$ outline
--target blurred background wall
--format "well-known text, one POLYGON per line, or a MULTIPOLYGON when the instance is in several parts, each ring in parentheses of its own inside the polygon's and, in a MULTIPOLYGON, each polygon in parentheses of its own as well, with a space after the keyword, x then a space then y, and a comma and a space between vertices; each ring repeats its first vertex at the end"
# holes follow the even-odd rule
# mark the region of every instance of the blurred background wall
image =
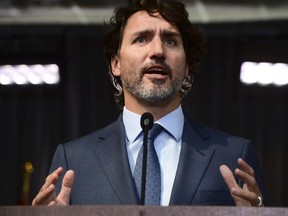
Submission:
MULTIPOLYGON (((103 54, 103 36, 102 32, 103 22, 108 20, 112 13, 114 7, 124 1, 111 1, 27 0, 5 0, 0 2, 0 65, 16 65, 55 64, 59 65, 60 83, 51 85, 0 85, 0 164, 1 168, 0 187, 0 205, 12 205, 29 204, 45 180, 54 151, 57 145, 86 134, 106 125, 116 119, 120 111, 115 105, 113 97, 113 89, 107 73, 107 67, 103 54)), ((253 84, 248 85, 241 82, 240 73, 242 63, 248 61, 278 63, 288 63, 288 10, 287 1, 220 1, 186 1, 192 22, 203 27, 206 37, 208 51, 202 66, 202 74, 195 79, 193 89, 183 102, 184 110, 192 120, 237 135, 245 137, 253 141, 258 154, 272 206, 288 206, 288 200, 284 198, 288 191, 286 180, 288 176, 287 164, 288 134, 288 86, 265 85, 253 84)))

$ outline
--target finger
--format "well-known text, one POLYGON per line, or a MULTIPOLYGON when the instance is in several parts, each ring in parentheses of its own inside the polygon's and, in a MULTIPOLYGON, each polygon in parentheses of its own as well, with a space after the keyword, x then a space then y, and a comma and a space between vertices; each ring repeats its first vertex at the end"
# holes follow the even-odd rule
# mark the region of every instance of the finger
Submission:
POLYGON ((248 190, 252 192, 256 193, 257 196, 261 196, 261 193, 259 187, 255 178, 255 177, 237 168, 236 170, 235 168, 235 175, 239 178, 244 182, 244 185, 246 185, 247 189, 248 190))
POLYGON ((257 193, 251 192, 248 190, 246 189, 245 191, 245 184, 244 186, 244 190, 236 190, 232 191, 232 193, 233 195, 238 197, 249 202, 250 204, 250 205, 254 206, 258 206, 259 202, 259 199, 257 195, 255 194, 257 193))
POLYGON ((50 186, 51 184, 55 184, 57 183, 59 178, 63 171, 63 169, 64 168, 60 167, 58 168, 49 175, 46 177, 45 182, 41 189, 40 188, 40 193, 43 189, 44 190, 50 186))
POLYGON ((252 206, 258 206, 259 202, 259 198, 257 197, 262 197, 262 195, 254 175, 254 171, 252 167, 246 162, 242 159, 238 159, 238 164, 240 169, 235 169, 235 175, 241 179, 244 183, 243 187, 243 191, 238 191, 237 195, 247 200, 251 203, 252 206))
POLYGON ((68 170, 64 176, 63 178, 61 190, 58 197, 60 202, 63 204, 67 204, 68 205, 70 201, 70 196, 74 180, 74 177, 75 175, 73 170, 68 170))
POLYGON ((239 187, 237 183, 231 170, 225 165, 221 165, 220 167, 220 171, 222 176, 228 187, 230 191, 234 189, 234 188, 238 188, 239 187))
POLYGON ((53 200, 46 206, 55 206, 56 205, 56 201, 54 200, 53 200))
POLYGON ((52 200, 56 198, 55 189, 55 187, 52 183, 49 187, 44 190, 41 190, 36 196, 33 200, 32 202, 32 206, 41 205, 47 205, 52 200))
POLYGON ((229 189, 232 197, 234 201, 236 206, 246 206, 250 204, 245 200, 238 196, 237 197, 238 191, 238 190, 242 190, 241 189, 238 185, 231 170, 225 165, 221 165, 220 168, 220 170, 221 174, 229 189))
POLYGON ((239 158, 237 162, 238 162, 238 165, 240 169, 252 176, 254 176, 254 171, 252 167, 245 161, 243 159, 239 158))
POLYGON ((62 173, 63 172, 63 168, 60 167, 57 169, 49 175, 47 176, 44 184, 37 195, 36 196, 33 200, 32 202, 32 206, 39 205, 47 205, 51 200, 56 198, 55 189, 55 185, 58 181, 59 177, 62 173))
POLYGON ((258 186, 256 181, 254 177, 255 176, 252 176, 246 172, 243 171, 237 168, 236 170, 235 168, 235 172, 234 172, 236 176, 240 178, 245 184, 247 184, 249 190, 253 190, 258 189, 258 186))

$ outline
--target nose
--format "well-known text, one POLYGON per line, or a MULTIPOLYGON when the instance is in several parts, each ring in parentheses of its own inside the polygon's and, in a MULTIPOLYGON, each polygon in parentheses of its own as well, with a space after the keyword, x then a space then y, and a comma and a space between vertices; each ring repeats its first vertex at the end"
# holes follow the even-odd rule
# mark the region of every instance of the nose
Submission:
POLYGON ((150 46, 150 50, 149 57, 152 59, 164 59, 165 57, 165 52, 163 44, 160 38, 155 38, 151 41, 150 46))

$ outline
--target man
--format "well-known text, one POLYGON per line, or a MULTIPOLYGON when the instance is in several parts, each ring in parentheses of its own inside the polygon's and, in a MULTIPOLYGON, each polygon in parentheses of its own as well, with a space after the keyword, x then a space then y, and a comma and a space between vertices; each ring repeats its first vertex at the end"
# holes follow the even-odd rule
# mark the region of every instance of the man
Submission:
POLYGON ((188 14, 183 4, 177 1, 164 0, 160 1, 130 0, 127 5, 116 9, 111 20, 112 28, 106 35, 106 56, 110 65, 111 78, 116 90, 116 101, 120 106, 124 106, 123 112, 115 122, 91 134, 66 144, 59 145, 55 153, 50 170, 51 174, 47 177, 45 183, 31 205, 103 204, 125 205, 134 205, 139 203, 140 196, 136 189, 135 174, 136 161, 143 142, 143 135, 140 125, 140 118, 143 113, 149 112, 153 115, 155 123, 159 124, 165 129, 155 138, 155 147, 161 170, 161 190, 160 205, 226 205, 249 206, 262 206, 267 197, 255 153, 250 142, 244 139, 226 134, 204 126, 192 124, 183 113, 181 105, 182 98, 187 94, 192 85, 193 78, 196 73, 203 54, 203 40, 201 31, 190 23, 188 19, 188 14))

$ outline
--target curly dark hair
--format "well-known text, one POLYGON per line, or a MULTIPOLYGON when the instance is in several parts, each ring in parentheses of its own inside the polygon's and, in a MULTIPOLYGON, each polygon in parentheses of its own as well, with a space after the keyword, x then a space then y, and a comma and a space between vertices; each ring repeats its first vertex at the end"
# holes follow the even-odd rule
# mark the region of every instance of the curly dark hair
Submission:
POLYGON ((105 55, 107 62, 109 65, 109 74, 116 91, 114 95, 117 104, 122 108, 124 105, 124 98, 122 84, 120 78, 113 76, 111 69, 111 60, 118 52, 121 46, 123 32, 129 18, 138 11, 145 11, 152 16, 157 12, 167 21, 176 25, 180 32, 183 41, 184 49, 188 65, 189 65, 189 73, 185 78, 179 93, 182 98, 191 90, 194 75, 199 73, 199 67, 202 61, 205 52, 204 45, 204 38, 202 28, 192 24, 189 20, 189 15, 184 4, 176 0, 128 0, 127 4, 119 7, 115 9, 113 15, 110 20, 110 25, 106 27, 106 32, 104 37, 105 41, 105 55))

